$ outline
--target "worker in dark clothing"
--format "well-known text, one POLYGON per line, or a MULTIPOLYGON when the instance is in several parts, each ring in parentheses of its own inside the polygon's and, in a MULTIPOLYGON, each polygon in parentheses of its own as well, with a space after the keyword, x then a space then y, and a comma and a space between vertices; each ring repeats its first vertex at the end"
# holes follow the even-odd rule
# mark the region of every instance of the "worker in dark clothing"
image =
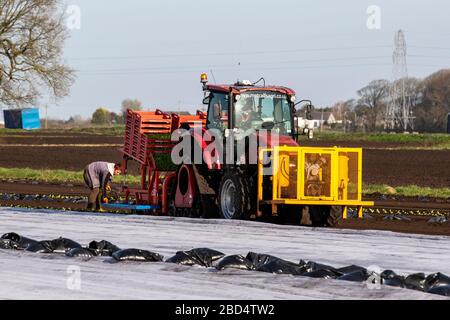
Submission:
POLYGON ((105 195, 106 191, 110 191, 110 184, 112 177, 116 175, 120 175, 122 172, 121 164, 119 164, 104 162, 98 161, 100 162, 94 162, 85 167, 84 174, 84 180, 86 184, 91 190, 88 199, 87 210, 100 210, 101 197, 105 195))

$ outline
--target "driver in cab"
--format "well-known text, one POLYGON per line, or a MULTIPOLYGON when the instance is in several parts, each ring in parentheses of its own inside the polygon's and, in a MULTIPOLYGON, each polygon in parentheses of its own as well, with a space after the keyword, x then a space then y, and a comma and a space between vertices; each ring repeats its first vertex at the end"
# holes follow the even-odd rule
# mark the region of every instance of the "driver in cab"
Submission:
POLYGON ((250 129, 252 126, 252 121, 254 120, 253 101, 252 99, 245 99, 245 100, 236 104, 236 127, 240 129, 250 129))

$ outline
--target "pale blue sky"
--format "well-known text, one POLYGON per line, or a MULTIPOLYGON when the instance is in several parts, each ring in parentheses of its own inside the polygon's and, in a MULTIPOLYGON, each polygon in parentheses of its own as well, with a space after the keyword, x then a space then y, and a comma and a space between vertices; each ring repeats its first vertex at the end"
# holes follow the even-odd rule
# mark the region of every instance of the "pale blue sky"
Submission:
POLYGON ((396 0, 299 1, 291 0, 265 1, 163 0, 68 0, 66 4, 79 6, 81 10, 81 30, 71 30, 71 36, 66 45, 65 56, 70 66, 77 70, 77 78, 70 95, 57 106, 51 104, 48 116, 64 119, 77 114, 87 117, 99 106, 118 112, 123 98, 138 98, 146 108, 185 109, 192 111, 201 105, 202 92, 199 80, 200 73, 212 70, 218 83, 228 83, 240 79, 258 80, 263 75, 268 83, 288 86, 296 90, 298 98, 310 98, 317 106, 326 106, 340 100, 355 97, 356 91, 371 80, 379 78, 391 79, 393 40, 395 31, 402 27, 405 31, 408 48, 409 73, 413 76, 423 77, 439 69, 450 67, 450 23, 448 19, 450 4, 445 0, 396 0), (367 15, 366 10, 369 5, 378 5, 381 9, 381 30, 370 30, 366 27, 367 15))

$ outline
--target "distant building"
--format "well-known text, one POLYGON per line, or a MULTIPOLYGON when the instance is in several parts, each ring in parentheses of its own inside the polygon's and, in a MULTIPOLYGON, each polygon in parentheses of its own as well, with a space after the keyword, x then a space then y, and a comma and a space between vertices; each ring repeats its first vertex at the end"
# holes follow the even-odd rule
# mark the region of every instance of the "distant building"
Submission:
POLYGON ((337 122, 334 116, 331 112, 314 111, 310 114, 312 115, 312 119, 311 121, 313 125, 313 128, 318 128, 324 125, 330 126, 336 123, 338 123, 337 122))

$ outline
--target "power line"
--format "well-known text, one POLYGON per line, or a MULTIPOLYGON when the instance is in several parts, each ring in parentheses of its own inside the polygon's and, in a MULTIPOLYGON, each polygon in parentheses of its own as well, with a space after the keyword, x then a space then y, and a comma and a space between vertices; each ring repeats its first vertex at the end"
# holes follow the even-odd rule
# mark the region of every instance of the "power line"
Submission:
POLYGON ((408 47, 413 48, 424 49, 441 50, 450 50, 450 47, 441 47, 425 46, 415 46, 413 45, 408 47))
POLYGON ((425 58, 442 59, 450 59, 450 56, 443 56, 427 55, 411 55, 409 54, 406 56, 415 58, 417 57, 421 58, 425 58))
MULTIPOLYGON (((268 67, 264 68, 258 67, 243 67, 243 69, 248 70, 259 70, 263 71, 270 70, 279 70, 302 69, 318 69, 341 68, 355 67, 374 66, 389 66, 389 63, 374 63, 370 64, 357 64, 335 65, 327 65, 305 66, 297 66, 275 67, 268 67)), ((131 71, 113 72, 89 73, 82 73, 81 76, 89 76, 106 75, 104 76, 113 75, 129 75, 136 74, 134 75, 145 74, 160 74, 183 73, 198 72, 200 69, 186 69, 184 70, 160 71, 137 71, 129 72, 131 71)), ((220 70, 224 71, 229 70, 233 70, 233 68, 214 68, 214 70, 220 70)))
MULTIPOLYGON (((114 69, 80 70, 76 70, 77 72, 84 73, 90 73, 127 72, 143 72, 161 70, 165 71, 170 70, 191 69, 195 68, 196 70, 200 69, 223 68, 231 68, 236 67, 236 64, 223 64, 221 65, 207 65, 185 66, 156 67, 144 68, 128 68, 114 69)), ((293 60, 287 60, 269 61, 259 62, 241 63, 244 67, 249 66, 269 65, 286 64, 290 64, 290 68, 293 64, 315 62, 323 62, 344 61, 367 60, 386 59, 390 57, 386 56, 373 56, 371 57, 351 57, 343 58, 321 59, 293 60)))
POLYGON ((99 60, 116 60, 139 59, 166 58, 181 57, 194 57, 219 56, 242 55, 258 55, 273 54, 288 53, 311 52, 325 51, 338 50, 336 51, 345 50, 373 49, 376 48, 389 48, 392 46, 384 45, 377 45, 373 46, 355 46, 341 47, 319 48, 306 48, 302 49, 280 50, 255 51, 243 52, 236 52, 238 51, 230 52, 202 53, 198 53, 174 54, 171 53, 154 55, 130 56, 126 56, 106 57, 107 56, 90 57, 72 58, 70 59, 76 61, 99 60))

